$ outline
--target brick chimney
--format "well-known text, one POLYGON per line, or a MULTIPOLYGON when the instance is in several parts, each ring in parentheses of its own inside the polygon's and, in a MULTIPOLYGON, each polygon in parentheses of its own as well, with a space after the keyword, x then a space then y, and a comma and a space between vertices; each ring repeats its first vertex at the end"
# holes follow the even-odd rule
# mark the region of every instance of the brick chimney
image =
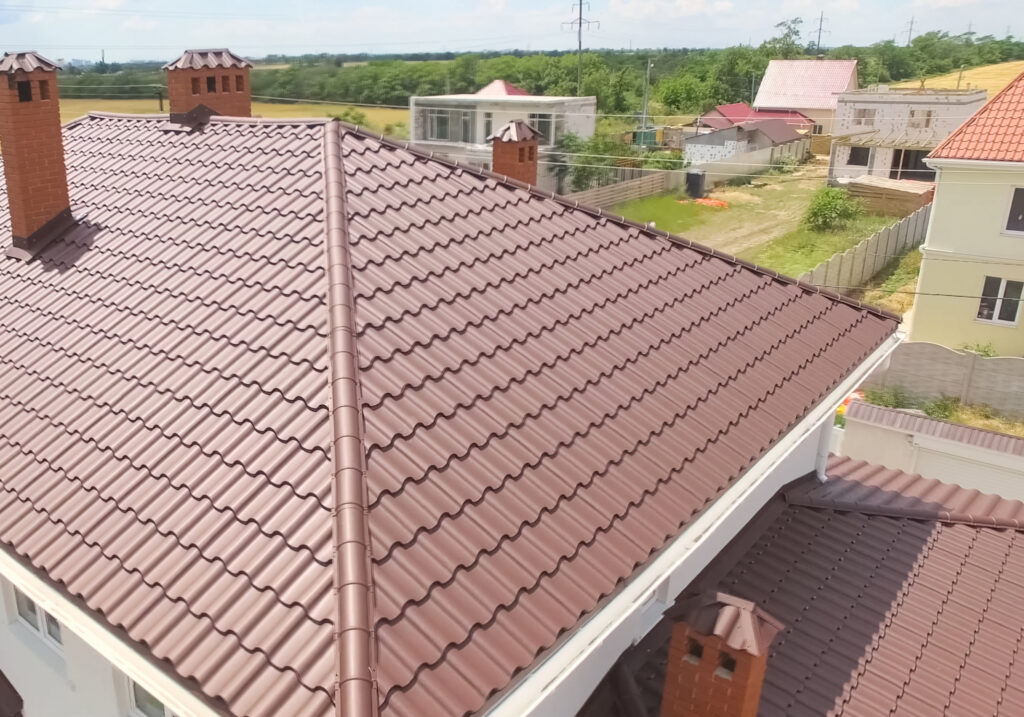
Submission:
POLYGON ((250 63, 226 49, 209 50, 187 50, 177 59, 163 66, 167 74, 168 95, 171 120, 179 122, 199 107, 204 106, 214 114, 228 116, 251 117, 250 63))
POLYGON ((514 120, 501 127, 486 139, 492 142, 492 171, 534 186, 538 177, 538 153, 539 139, 543 137, 538 131, 522 120, 514 120))
POLYGON ((6 75, 6 82, 0 81, 0 138, 10 215, 12 240, 6 255, 26 260, 30 259, 46 245, 58 237, 72 222, 61 127, 56 74, 57 65, 34 52, 5 53, 0 62, 0 74, 6 75))
POLYGON ((666 678, 662 698, 661 717, 756 717, 765 673, 769 646, 782 625, 754 604, 724 593, 708 593, 684 602, 682 619, 674 625, 670 644, 666 678))

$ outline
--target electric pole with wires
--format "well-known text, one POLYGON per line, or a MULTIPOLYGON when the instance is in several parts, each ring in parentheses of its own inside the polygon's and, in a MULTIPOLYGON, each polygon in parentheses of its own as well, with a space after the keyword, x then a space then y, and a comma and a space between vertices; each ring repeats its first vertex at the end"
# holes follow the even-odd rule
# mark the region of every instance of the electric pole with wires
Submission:
POLYGON ((575 30, 577 34, 578 47, 577 52, 578 63, 577 80, 577 96, 582 96, 582 37, 584 29, 589 29, 592 25, 596 29, 600 27, 600 22, 588 19, 583 17, 584 7, 589 11, 591 6, 587 0, 577 0, 570 8, 578 14, 573 20, 562 23, 563 27, 568 27, 575 30))
POLYGON ((815 52, 819 54, 821 53, 821 41, 823 32, 829 32, 824 29, 825 20, 823 10, 820 14, 819 19, 817 30, 817 38, 815 46, 815 52))

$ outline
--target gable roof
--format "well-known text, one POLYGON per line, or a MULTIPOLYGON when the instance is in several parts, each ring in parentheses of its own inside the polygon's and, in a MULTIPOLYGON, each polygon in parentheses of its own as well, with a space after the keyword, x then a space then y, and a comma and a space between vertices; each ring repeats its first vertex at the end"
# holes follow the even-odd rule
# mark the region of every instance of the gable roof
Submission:
POLYGON ((718 129, 724 129, 748 121, 775 120, 783 120, 787 125, 804 126, 811 126, 814 122, 798 111, 792 110, 755 110, 745 103, 740 102, 726 105, 720 105, 700 117, 698 123, 718 129))
POLYGON ((929 158, 1024 162, 1024 73, 1022 73, 966 121, 929 154, 929 158))
POLYGON ((809 59, 805 60, 771 60, 759 87, 753 106, 758 109, 836 109, 838 102, 838 94, 857 87, 857 60, 848 60, 809 59))
MULTIPOLYGON (((1024 673, 1017 658, 1024 645, 1019 609, 1024 593, 1024 503, 838 456, 830 457, 824 484, 813 478, 793 486, 720 555, 711 580, 716 589, 752 601, 784 626, 771 644, 758 714, 803 717, 870 715, 926 715, 939 714, 1010 715, 1024 712, 1024 673)), ((638 671, 638 683, 655 686, 649 705, 660 704, 667 639, 660 645, 642 645, 650 654, 638 671)))
POLYGON ((782 144, 800 139, 804 136, 792 128, 785 120, 779 119, 774 119, 760 120, 756 119, 741 123, 741 127, 746 130, 756 130, 762 133, 771 141, 776 144, 782 144))
POLYGON ((529 96, 529 92, 510 83, 501 79, 495 79, 476 92, 475 95, 480 96, 529 96))
MULTIPOLYGON (((386 716, 475 712, 675 536, 896 329, 895 319, 687 242, 483 173, 438 161, 335 122, 215 118, 195 133, 166 131, 166 118, 92 115, 64 128, 72 204, 79 226, 29 263, 0 262, 0 362, 0 543, 220 707, 236 715, 332 715, 336 673, 343 670, 342 712, 356 714, 375 693, 386 716)), ((6 195, 0 192, 0 222, 7 228, 6 195)))

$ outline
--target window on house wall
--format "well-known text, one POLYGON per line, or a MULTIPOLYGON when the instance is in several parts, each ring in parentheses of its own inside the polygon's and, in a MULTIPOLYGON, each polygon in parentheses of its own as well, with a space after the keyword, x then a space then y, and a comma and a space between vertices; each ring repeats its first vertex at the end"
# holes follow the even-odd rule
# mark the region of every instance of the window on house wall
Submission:
POLYGON ((493 112, 484 112, 484 137, 485 139, 491 135, 493 131, 493 112))
POLYGON ((426 115, 427 125, 426 139, 431 140, 461 142, 474 142, 473 124, 474 112, 470 110, 456 110, 436 108, 429 108, 426 115))
POLYGON ((876 113, 876 109, 861 108, 854 110, 853 125, 869 127, 874 126, 876 113))
POLYGON ((870 155, 870 148, 866 147, 850 147, 849 158, 848 156, 847 165, 868 167, 870 155))
POLYGON ((543 142, 546 144, 553 144, 555 140, 553 129, 553 119, 551 113, 531 113, 529 116, 529 124, 540 132, 544 137, 543 142))
POLYGON ((977 315, 979 320, 1005 324, 1016 324, 1019 315, 1022 293, 1024 293, 1024 281, 1016 281, 998 277, 986 276, 977 315))
POLYGON ((933 116, 933 111, 931 110, 912 109, 910 112, 909 127, 922 129, 925 128, 930 128, 933 116))
POLYGON ((131 702, 132 714, 136 717, 176 717, 173 713, 160 701, 149 692, 132 680, 129 679, 129 691, 131 702))
POLYGON ((1015 188, 1013 191, 1010 210, 1006 225, 1006 231, 1019 232, 1024 233, 1024 188, 1015 188))
POLYGON ((63 639, 61 625, 58 620, 37 605, 32 599, 16 588, 14 588, 16 610, 21 622, 37 633, 51 646, 59 649, 63 644, 63 639))
POLYGON ((812 134, 819 135, 823 134, 823 125, 817 124, 812 125, 812 134))

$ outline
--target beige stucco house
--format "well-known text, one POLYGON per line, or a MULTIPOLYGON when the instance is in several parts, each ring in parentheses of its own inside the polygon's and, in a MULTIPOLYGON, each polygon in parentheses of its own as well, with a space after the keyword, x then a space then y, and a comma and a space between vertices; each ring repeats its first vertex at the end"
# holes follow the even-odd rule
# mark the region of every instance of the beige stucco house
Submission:
POLYGON ((909 340, 928 341, 955 348, 967 345, 990 345, 1000 355, 1024 356, 1024 329, 1021 325, 1021 298, 1024 291, 1024 121, 1024 73, 961 126, 930 154, 927 163, 937 171, 935 201, 926 241, 922 248, 923 258, 915 307, 910 318, 909 340))

